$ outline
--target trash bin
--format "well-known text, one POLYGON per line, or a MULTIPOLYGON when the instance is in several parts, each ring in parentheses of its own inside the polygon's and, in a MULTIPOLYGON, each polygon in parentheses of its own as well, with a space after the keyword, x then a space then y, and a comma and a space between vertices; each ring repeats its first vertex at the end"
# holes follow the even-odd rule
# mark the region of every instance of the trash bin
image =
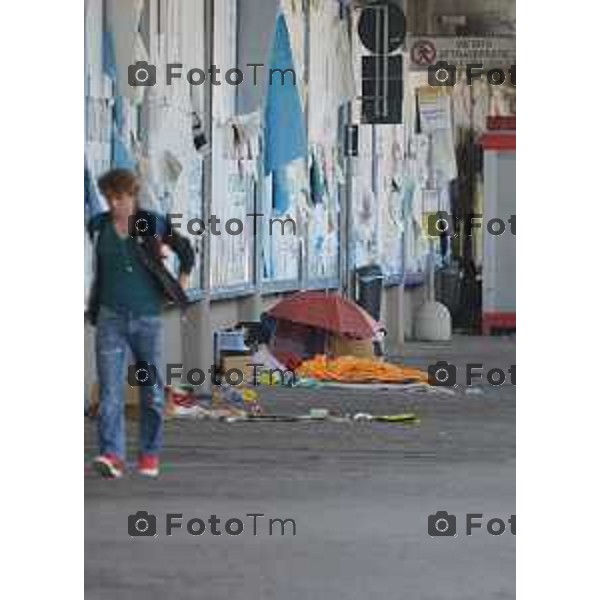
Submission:
POLYGON ((356 288, 356 302, 370 314, 375 320, 379 321, 381 313, 381 308, 383 284, 384 275, 380 265, 369 265, 363 267, 357 268, 355 272, 356 288))

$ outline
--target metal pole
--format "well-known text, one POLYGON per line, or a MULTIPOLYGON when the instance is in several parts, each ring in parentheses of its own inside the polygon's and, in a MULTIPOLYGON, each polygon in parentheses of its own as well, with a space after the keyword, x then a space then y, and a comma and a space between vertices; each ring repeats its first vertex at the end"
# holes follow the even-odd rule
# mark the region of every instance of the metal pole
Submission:
MULTIPOLYGON (((352 255, 351 248, 352 225, 353 171, 353 158, 348 151, 345 158, 345 192, 344 196, 341 200, 340 229, 340 283, 342 288, 342 292, 346 297, 355 295, 351 292, 352 268, 351 259, 352 255)), ((349 128, 352 124, 353 120, 353 104, 351 99, 345 108, 345 137, 350 134, 349 128)), ((352 12, 348 10, 348 25, 349 45, 352 61, 354 61, 353 34, 353 23, 352 12)))

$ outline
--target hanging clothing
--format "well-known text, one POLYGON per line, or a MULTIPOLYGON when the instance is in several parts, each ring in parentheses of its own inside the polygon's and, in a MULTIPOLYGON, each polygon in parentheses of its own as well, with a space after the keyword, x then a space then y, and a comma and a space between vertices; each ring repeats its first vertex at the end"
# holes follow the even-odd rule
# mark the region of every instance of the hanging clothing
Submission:
POLYGON ((107 210, 107 204, 97 187, 95 179, 91 172, 86 159, 84 159, 84 201, 86 221, 98 214, 107 210))
MULTIPOLYGON (((108 49, 112 56, 114 67, 111 77, 116 84, 116 95, 124 97, 135 103, 141 102, 146 86, 130 86, 128 80, 128 67, 140 60, 148 61, 148 57, 139 34, 139 27, 144 3, 143 0, 129 0, 125 3, 121 0, 106 0, 106 29, 110 34, 112 47, 108 49)), ((112 58, 107 53, 107 58, 112 58)))
POLYGON ((291 194, 289 184, 288 175, 285 166, 272 172, 272 204, 275 215, 282 215, 288 212, 291 202, 291 194))
POLYGON ((289 33, 284 15, 280 13, 277 18, 275 34, 271 53, 270 68, 273 75, 268 86, 265 119, 265 174, 269 174, 280 170, 292 161, 307 155, 307 140, 304 115, 296 80, 297 75, 295 70, 290 41, 289 33))
POLYGON ((113 168, 120 168, 134 171, 136 167, 136 162, 133 158, 127 147, 122 135, 116 126, 113 127, 112 154, 111 159, 113 168))
POLYGON ((310 172, 310 196, 312 204, 315 205, 323 203, 323 200, 327 190, 322 164, 320 163, 317 151, 313 151, 311 155, 310 172))

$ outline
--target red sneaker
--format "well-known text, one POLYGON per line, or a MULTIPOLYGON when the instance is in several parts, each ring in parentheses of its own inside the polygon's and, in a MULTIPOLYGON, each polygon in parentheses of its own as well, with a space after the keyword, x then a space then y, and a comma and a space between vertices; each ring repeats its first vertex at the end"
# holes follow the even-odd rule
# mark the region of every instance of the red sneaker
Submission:
POLYGON ((124 469, 124 464, 119 458, 119 457, 113 454, 106 454, 98 456, 94 459, 93 464, 94 469, 104 478, 113 479, 119 478, 123 475, 124 469))
POLYGON ((141 455, 138 460, 138 474, 148 477, 157 477, 159 474, 159 460, 158 456, 154 455, 141 455))

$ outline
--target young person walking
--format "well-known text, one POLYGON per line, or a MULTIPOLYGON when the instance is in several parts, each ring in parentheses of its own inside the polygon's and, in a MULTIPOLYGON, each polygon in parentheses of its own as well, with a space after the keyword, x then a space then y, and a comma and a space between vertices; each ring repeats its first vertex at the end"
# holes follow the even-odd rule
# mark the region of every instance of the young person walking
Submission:
POLYGON ((172 230, 167 220, 149 211, 141 210, 138 203, 139 181, 135 174, 127 170, 115 169, 104 174, 97 182, 109 205, 109 211, 95 216, 88 224, 88 232, 94 241, 95 269, 87 316, 96 327, 95 340, 96 360, 100 394, 98 422, 99 454, 94 461, 94 467, 103 477, 116 478, 123 474, 126 454, 125 433, 124 387, 128 378, 130 384, 139 385, 140 403, 138 473, 148 476, 159 476, 159 458, 162 442, 164 405, 163 327, 161 313, 166 303, 171 302, 183 308, 187 302, 185 288, 194 263, 194 252, 189 241, 172 230), (177 280, 164 265, 164 257, 169 248, 178 256, 180 272, 177 280), (128 365, 129 350, 137 365, 128 365))

